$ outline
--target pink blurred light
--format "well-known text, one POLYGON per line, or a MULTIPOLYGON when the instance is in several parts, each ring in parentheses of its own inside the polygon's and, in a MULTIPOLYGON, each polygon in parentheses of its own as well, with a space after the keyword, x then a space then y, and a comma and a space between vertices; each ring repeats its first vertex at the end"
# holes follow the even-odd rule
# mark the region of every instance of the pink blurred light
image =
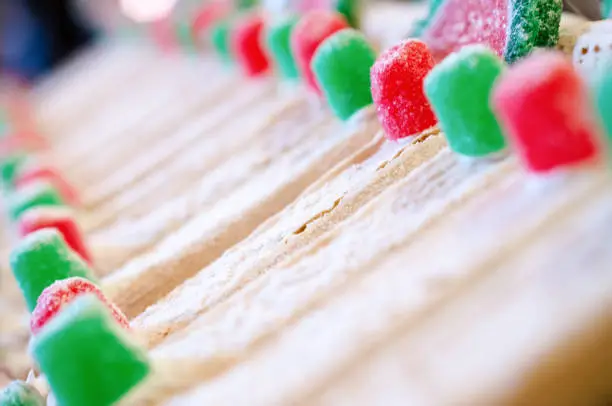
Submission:
POLYGON ((172 11, 178 1, 179 0, 120 0, 120 5, 124 14, 131 19, 137 22, 151 22, 160 20, 169 15, 172 11))

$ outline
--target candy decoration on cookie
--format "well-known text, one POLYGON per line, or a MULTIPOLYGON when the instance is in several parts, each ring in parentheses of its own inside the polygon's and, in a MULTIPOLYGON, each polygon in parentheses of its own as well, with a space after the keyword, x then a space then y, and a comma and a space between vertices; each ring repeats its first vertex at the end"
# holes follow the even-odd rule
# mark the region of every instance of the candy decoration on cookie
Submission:
POLYGON ((509 17, 508 36, 504 55, 505 59, 508 63, 512 63, 526 56, 536 47, 552 47, 557 44, 559 37, 559 30, 563 6, 563 0, 508 0, 510 13, 509 17))
POLYGON ((547 172, 558 168, 591 160, 598 154, 598 130, 589 103, 589 96, 582 80, 569 62, 560 54, 552 52, 540 52, 518 63, 501 76, 492 98, 494 109, 519 156, 529 170, 538 173, 547 172))
POLYGON ((54 317, 65 307, 72 302, 78 297, 85 294, 93 294, 107 307, 115 321, 124 328, 129 329, 129 321, 119 308, 109 301, 100 289, 95 284, 90 281, 80 277, 73 277, 61 280, 55 282, 44 290, 39 297, 35 308, 32 313, 30 321, 31 332, 35 335, 54 317))
POLYGON ((72 277, 81 277, 96 282, 92 271, 80 256, 70 249, 58 231, 54 229, 49 228, 40 230, 30 234, 21 240, 10 256, 10 264, 14 275, 24 296, 27 306, 30 311, 34 310, 39 296, 45 289, 56 281, 72 277))
POLYGON ((233 56, 231 52, 230 41, 230 30, 232 21, 229 17, 221 20, 211 26, 210 33, 210 41, 215 51, 222 61, 229 63, 233 63, 233 56))
POLYGON ((603 17, 607 19, 608 18, 612 17, 612 0, 603 0, 602 5, 602 11, 603 17))
POLYGON ((69 184, 61 174, 52 168, 38 165, 29 165, 25 164, 17 173, 15 179, 15 185, 17 189, 19 189, 39 180, 45 180, 54 186, 59 192, 64 201, 72 205, 78 205, 79 202, 77 194, 73 187, 69 184))
POLYGON ((23 381, 13 381, 0 392, 0 406, 46 406, 46 401, 36 388, 23 381))
POLYGON ((316 51, 312 59, 312 69, 333 112, 342 120, 347 120, 360 110, 372 104, 373 100, 370 90, 370 70, 376 59, 375 51, 360 32, 351 28, 347 28, 336 33, 324 41, 316 51))
POLYGON ((39 230, 46 228, 52 228, 57 230, 71 249, 81 256, 88 264, 92 264, 92 257, 84 242, 82 233, 75 221, 71 210, 66 207, 35 207, 23 213, 19 220, 18 229, 20 236, 24 237, 39 230))
POLYGON ((266 53, 263 47, 263 40, 265 21, 262 15, 258 12, 254 12, 238 19, 234 25, 233 30, 230 34, 230 43, 231 51, 235 57, 243 72, 248 77, 255 77, 267 73, 270 67, 270 62, 266 53))
MULTIPOLYGON (((603 69, 600 69, 594 82, 593 91, 598 113, 603 129, 605 135, 610 144, 612 141, 612 78, 611 64, 607 64, 603 69)), ((611 59, 608 63, 612 63, 611 59)))
MULTIPOLYGON (((495 51, 499 56, 503 55, 506 44, 506 40, 508 21, 508 0, 446 0, 436 8, 435 15, 431 18, 429 26, 423 32, 422 39, 429 47, 436 60, 441 60, 452 52, 457 51, 464 46, 472 44, 485 44, 495 51)), ((529 4, 530 0, 525 1, 529 4)))
POLYGON ((25 211, 34 207, 47 206, 64 206, 64 201, 58 190, 49 182, 43 180, 39 180, 30 183, 19 189, 14 191, 10 197, 9 202, 9 213, 12 219, 17 220, 25 211))
POLYGON ((387 137, 393 140, 417 134, 435 125, 437 120, 423 91, 423 80, 433 67, 435 62, 426 45, 420 40, 406 40, 394 46, 380 55, 371 70, 371 89, 378 116, 387 137))
POLYGON ((217 22, 228 15, 230 11, 230 8, 228 2, 218 0, 205 3, 198 9, 191 25, 191 33, 196 46, 202 47, 209 37, 212 26, 217 22))
POLYGON ((474 44, 483 44, 488 46, 499 56, 504 56, 507 62, 513 62, 527 55, 536 47, 551 47, 557 44, 562 8, 562 0, 446 0, 438 9, 421 37, 428 45, 436 60, 441 60, 452 52, 458 51, 464 46, 474 44))
POLYGON ((11 189, 14 185, 15 178, 18 173, 20 168, 26 160, 26 155, 18 153, 14 153, 7 156, 0 158, 0 175, 2 182, 2 184, 5 189, 11 189))
POLYGON ((504 64, 494 52, 482 45, 471 45, 449 56, 432 70, 425 80, 425 92, 431 103, 450 146, 457 153, 472 157, 479 157, 496 153, 505 149, 506 143, 499 124, 489 104, 490 98, 495 82, 504 69, 504 64))
POLYGON ((292 81, 298 79, 299 75, 295 60, 292 54, 290 40, 291 33, 298 21, 297 17, 292 16, 281 19, 269 27, 266 34, 266 44, 271 56, 274 61, 277 68, 283 78, 292 81))
POLYGON ((338 31, 348 27, 346 20, 342 15, 336 12, 323 10, 314 10, 305 14, 296 25, 291 34, 291 46, 293 55, 301 75, 304 80, 311 89, 321 95, 321 91, 311 68, 311 62, 317 49, 325 39, 338 31))
POLYGON ((108 406, 117 402, 142 381, 150 372, 151 368, 145 352, 133 343, 123 329, 115 321, 104 304, 103 305, 95 295, 87 294, 77 298, 51 320, 46 325, 32 340, 32 352, 41 370, 45 375, 58 404, 64 406, 108 406))

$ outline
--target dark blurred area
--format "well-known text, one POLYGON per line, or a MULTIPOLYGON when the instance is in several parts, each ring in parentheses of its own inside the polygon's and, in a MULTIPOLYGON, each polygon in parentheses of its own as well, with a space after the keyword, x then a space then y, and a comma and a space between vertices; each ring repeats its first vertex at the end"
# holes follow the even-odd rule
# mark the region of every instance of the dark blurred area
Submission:
POLYGON ((59 64, 79 49, 86 45, 94 39, 94 32, 79 12, 73 1, 67 0, 0 0, 0 75, 16 77, 27 82, 35 81, 51 69, 59 64))

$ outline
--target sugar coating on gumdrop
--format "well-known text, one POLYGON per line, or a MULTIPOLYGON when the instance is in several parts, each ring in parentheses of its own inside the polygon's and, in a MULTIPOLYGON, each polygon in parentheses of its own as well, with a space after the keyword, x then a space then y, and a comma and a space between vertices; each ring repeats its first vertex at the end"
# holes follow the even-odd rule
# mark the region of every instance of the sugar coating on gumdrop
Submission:
POLYGON ((224 62, 229 63, 233 62, 233 58, 230 45, 230 35, 231 21, 228 17, 220 20, 212 25, 210 29, 210 41, 216 53, 224 62))
POLYGON ((234 25, 234 28, 230 35, 230 45, 236 60, 242 68, 243 73, 248 77, 255 77, 266 73, 270 67, 270 63, 267 54, 263 47, 264 35, 264 29, 265 25, 263 16, 258 13, 254 13, 238 19, 234 25))
POLYGON ((439 61, 452 52, 457 51, 464 46, 472 44, 483 44, 489 46, 497 55, 502 56, 506 45, 508 22, 508 0, 447 0, 438 7, 427 28, 423 31, 422 38, 428 45, 435 59, 439 61))
POLYGON ((578 164, 596 157, 598 150, 597 145, 599 130, 596 125, 585 85, 571 64, 563 55, 552 52, 539 52, 519 62, 501 76, 492 98, 494 109, 520 158, 528 169, 537 173, 550 171, 565 166, 578 164))
POLYGON ((98 286, 87 280, 79 277, 73 277, 66 279, 57 281, 45 289, 38 298, 36 307, 31 315, 30 324, 32 334, 36 334, 54 317, 67 305, 81 295, 89 293, 95 294, 102 303, 107 306, 115 320, 124 328, 129 329, 129 322, 127 318, 103 293, 98 286))
POLYGON ((24 296, 28 308, 31 312, 36 306, 37 300, 43 290, 58 280, 62 280, 71 277, 81 277, 96 282, 93 273, 81 257, 69 248, 58 230, 47 228, 32 233, 20 240, 18 244, 10 254, 10 264, 14 275, 24 296))
POLYGON ((39 180, 46 181, 55 187, 59 191, 62 198, 68 203, 74 205, 78 205, 79 201, 76 191, 60 173, 55 169, 43 166, 33 166, 25 165, 23 169, 18 172, 15 179, 15 186, 18 189, 39 180))
POLYGON ((8 204, 9 208, 9 213, 12 220, 16 220, 26 211, 34 207, 49 206, 63 206, 64 200, 55 186, 46 180, 36 180, 27 184, 16 190, 10 195, 8 204))
POLYGON ((372 97, 370 89, 370 70, 376 59, 376 55, 374 50, 363 35, 357 30, 347 28, 336 33, 325 40, 316 51, 312 59, 312 68, 321 87, 328 103, 334 113, 342 120, 346 120, 363 108, 372 104, 372 97))
POLYGON ((83 235, 75 221, 72 211, 66 207, 56 206, 58 207, 36 207, 25 211, 19 220, 18 231, 21 237, 23 237, 41 229, 48 228, 53 228, 58 230, 70 248, 80 255, 84 260, 90 264, 92 263, 92 257, 83 239, 83 235))
POLYGON ((435 125, 437 120, 423 91, 423 80, 436 63, 424 42, 417 40, 406 40, 394 46, 380 55, 371 70, 371 90, 378 116, 388 139, 396 139, 415 135, 435 125))
POLYGON ((0 391, 0 406, 42 406, 46 405, 46 401, 36 388, 23 381, 13 381, 6 387, 0 391))
POLYGON ((336 12, 324 10, 315 10, 307 13, 299 20, 292 32, 290 41, 293 55, 301 75, 310 88, 317 93, 322 94, 311 67, 311 62, 315 52, 322 42, 334 33, 348 27, 346 20, 342 15, 336 12))
POLYGON ((495 82, 504 69, 504 63, 494 52, 482 45, 470 45, 457 52, 450 55, 432 70, 425 80, 425 91, 439 120, 442 129, 451 149, 460 154, 472 157, 481 157, 499 152, 505 148, 506 144, 501 128, 490 106, 490 98, 495 82))
POLYGON ((553 47, 558 43, 560 23, 563 7, 563 0, 508 0, 510 13, 508 17, 508 36, 504 55, 505 59, 508 63, 512 63, 526 56, 536 47, 553 47))
POLYGON ((133 343, 126 331, 117 324, 104 304, 94 294, 85 294, 75 299, 52 319, 46 325, 33 339, 31 348, 34 357, 47 379, 58 404, 64 406, 109 406, 117 402, 150 373, 150 364, 145 351, 133 343))
POLYGON ((298 17, 293 16, 284 18, 277 22, 271 25, 266 34, 266 44, 282 77, 289 80, 294 80, 298 78, 299 74, 297 66, 291 51, 290 39, 291 33, 298 21, 298 17))

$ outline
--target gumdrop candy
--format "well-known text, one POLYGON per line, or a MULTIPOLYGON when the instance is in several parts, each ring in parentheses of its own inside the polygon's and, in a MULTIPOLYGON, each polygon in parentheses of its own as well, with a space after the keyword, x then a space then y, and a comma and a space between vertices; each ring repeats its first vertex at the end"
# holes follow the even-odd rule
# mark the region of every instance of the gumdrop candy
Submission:
POLYGON ((191 33, 194 41, 197 46, 203 46, 207 38, 209 38, 210 31, 213 25, 229 14, 230 10, 229 4, 224 1, 213 1, 204 4, 198 9, 191 25, 191 33))
POLYGON ((39 297, 35 308, 31 315, 30 324, 32 334, 36 334, 54 317, 66 306, 81 295, 89 293, 96 295, 101 302, 108 308, 115 321, 124 328, 129 329, 129 322, 127 318, 116 305, 109 301, 97 285, 88 280, 78 277, 71 277, 71 278, 60 280, 55 282, 44 290, 39 297))
POLYGON ((66 202, 72 205, 79 205, 79 200, 76 191, 66 180, 62 175, 55 170, 49 167, 33 165, 33 166, 25 164, 15 177, 15 187, 18 189, 39 180, 43 180, 47 181, 55 187, 66 202))
POLYGON ((293 55, 301 75, 304 80, 309 87, 319 95, 321 91, 311 68, 311 63, 314 53, 322 42, 331 35, 338 31, 348 27, 348 24, 342 15, 336 12, 323 10, 314 10, 305 14, 296 25, 291 34, 291 46, 293 55))
POLYGON ((298 70, 295 61, 291 52, 290 39, 291 33, 298 21, 297 17, 292 16, 283 19, 271 25, 267 32, 266 39, 266 43, 272 57, 282 77, 288 80, 296 80, 299 76, 298 70))
POLYGON ((263 16, 258 13, 254 13, 236 20, 233 31, 230 35, 230 45, 233 53, 244 74, 248 77, 255 77, 264 74, 269 70, 270 62, 263 45, 263 39, 265 24, 263 16))
POLYGON ((19 189, 14 191, 10 197, 8 204, 9 208, 9 213, 12 219, 16 220, 26 211, 34 207, 49 206, 61 206, 65 204, 59 192, 50 182, 39 180, 30 183, 19 189))
POLYGON ((612 58, 607 63, 603 64, 598 71, 595 72, 592 89, 596 106, 597 114, 600 120, 606 140, 608 141, 609 146, 612 145, 612 114, 610 114, 612 111, 612 58))
POLYGON ((380 55, 371 70, 371 89, 379 120, 385 132, 386 137, 393 140, 417 134, 435 125, 437 120, 423 91, 423 80, 436 63, 424 42, 417 40, 406 40, 394 46, 380 55))
POLYGON ((34 386, 22 381, 13 381, 0 392, 0 406, 45 406, 47 402, 34 386))
POLYGON ((230 42, 230 32, 232 20, 228 18, 225 18, 212 25, 210 31, 210 41, 217 55, 226 63, 233 63, 234 59, 231 51, 230 42))
POLYGON ((512 63, 526 56, 536 47, 553 47, 558 43, 560 23, 563 7, 563 0, 509 0, 510 12, 508 26, 508 36, 504 55, 507 62, 512 63))
POLYGON ((20 236, 24 237, 36 231, 46 228, 53 228, 59 231, 63 238, 71 249, 81 256, 88 264, 92 264, 92 257, 84 242, 82 233, 75 221, 72 211, 68 208, 64 207, 36 207, 24 212, 19 220, 18 229, 20 236))
POLYGON ((528 169, 536 173, 543 173, 565 166, 578 164, 595 158, 598 153, 597 141, 599 134, 589 103, 590 101, 584 83, 568 61, 560 54, 542 51, 535 54, 519 62, 501 76, 492 98, 494 108, 501 123, 514 148, 528 169))
POLYGON ((348 28, 335 33, 324 41, 316 51, 312 59, 312 68, 321 87, 326 99, 332 110, 340 119, 347 120, 361 109, 372 104, 372 96, 370 90, 370 70, 376 59, 376 54, 373 48, 359 31, 348 28))
POLYGON ((5 188, 11 188, 14 186, 14 182, 15 178, 18 173, 20 168, 26 160, 26 155, 17 153, 5 156, 0 159, 0 175, 2 183, 5 188))
POLYGON ((460 51, 449 56, 432 70, 425 80, 425 91, 440 122, 440 126, 444 133, 452 150, 460 154, 472 157, 480 157, 500 152, 505 148, 506 144, 501 128, 490 106, 490 99, 495 82, 505 68, 503 61, 489 49, 482 45, 474 45, 465 47, 460 51))
POLYGON ((422 40, 427 43, 435 59, 439 61, 451 53, 459 50, 464 46, 474 44, 483 44, 489 47, 501 57, 505 49, 508 23, 508 0, 445 0, 442 5, 438 5, 434 15, 430 20, 429 26, 422 32, 422 40))
POLYGON ((57 229, 46 228, 32 233, 23 238, 13 250, 10 256, 10 264, 14 275, 24 296, 27 306, 30 311, 34 310, 38 298, 45 288, 51 285, 56 281, 72 277, 81 277, 96 282, 91 270, 81 257, 69 248, 57 229))
POLYGON ((64 406, 108 406, 116 403, 150 373, 150 363, 144 350, 133 343, 126 331, 117 324, 104 304, 94 294, 86 294, 77 298, 59 312, 32 340, 32 352, 34 357, 47 379, 58 404, 64 406))
POLYGON ((603 0, 602 6, 602 10, 603 18, 605 19, 610 19, 608 18, 612 17, 612 0, 603 0))

